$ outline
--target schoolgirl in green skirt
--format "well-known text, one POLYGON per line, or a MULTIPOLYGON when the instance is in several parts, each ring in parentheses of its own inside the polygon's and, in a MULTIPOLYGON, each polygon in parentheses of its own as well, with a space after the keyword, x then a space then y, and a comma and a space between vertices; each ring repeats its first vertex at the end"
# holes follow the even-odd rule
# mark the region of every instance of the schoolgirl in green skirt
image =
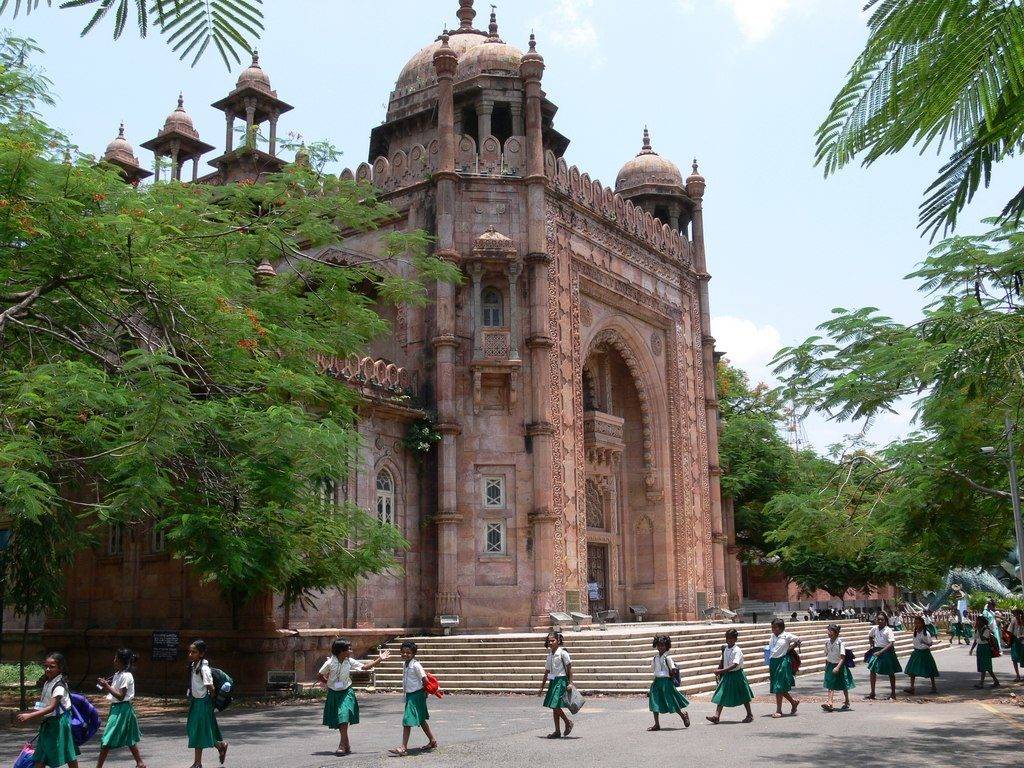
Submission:
POLYGON ((869 634, 869 642, 873 653, 867 665, 870 672, 870 694, 864 698, 871 699, 876 699, 876 681, 878 675, 885 675, 889 677, 890 683, 890 692, 889 699, 895 700, 896 696, 896 688, 895 675, 903 670, 895 652, 895 634, 892 628, 888 626, 888 619, 884 613, 879 613, 876 617, 876 626, 872 628, 869 634))
POLYGON ((795 679, 789 654, 800 646, 802 641, 795 635, 785 631, 785 622, 776 618, 772 623, 772 635, 765 649, 769 660, 770 690, 776 696, 776 711, 771 717, 782 718, 782 702, 785 698, 791 705, 791 714, 795 716, 799 703, 789 692, 795 686, 795 679))
POLYGON ((1011 659, 1014 668, 1016 681, 1021 681, 1020 667, 1024 664, 1024 610, 1016 608, 1011 611, 1011 619, 1008 628, 1011 640, 1010 648, 1011 652, 1011 659))
POLYGON ((400 645, 400 652, 404 663, 403 680, 403 690, 405 694, 405 705, 403 715, 403 741, 401 746, 389 750, 390 754, 401 757, 408 753, 408 745, 412 727, 420 727, 428 739, 428 743, 423 749, 427 751, 437 748, 438 744, 428 724, 429 712, 427 707, 425 686, 427 674, 421 663, 414 658, 419 650, 415 642, 407 640, 400 645))
POLYGON ((846 711, 850 709, 849 690, 855 686, 852 674, 846 664, 846 650, 844 641, 839 637, 842 628, 837 624, 832 624, 827 627, 828 639, 825 644, 825 664, 823 685, 828 692, 827 702, 821 705, 826 712, 833 712, 835 692, 840 691, 844 693, 844 704, 840 711, 846 711))
POLYGON ((913 696, 916 692, 916 677, 931 678, 931 692, 937 694, 936 679, 940 675, 931 648, 935 638, 928 632, 924 617, 915 617, 914 624, 913 650, 907 662, 904 672, 910 679, 910 687, 904 690, 913 696))
POLYGON ((743 669, 744 661, 742 649, 737 645, 738 633, 736 629, 728 629, 725 634, 726 644, 722 648, 722 654, 719 667, 714 671, 718 679, 718 684, 711 700, 717 705, 716 714, 705 718, 714 725, 719 723, 723 709, 729 707, 744 706, 746 713, 743 723, 753 723, 753 716, 750 704, 754 696, 743 669))
POLYGON ((548 653, 544 675, 542 679, 539 694, 544 696, 543 706, 552 710, 555 730, 547 737, 554 739, 562 737, 562 721, 565 725, 564 735, 568 736, 575 725, 563 708, 563 696, 572 686, 572 675, 573 671, 571 657, 564 647, 564 638, 561 632, 552 631, 544 638, 548 653), (545 694, 545 682, 548 688, 545 694))
POLYGON ((980 689, 984 688, 985 674, 991 675, 993 682, 993 687, 999 687, 1000 684, 993 671, 993 656, 994 634, 986 617, 979 615, 975 620, 975 638, 970 650, 971 653, 975 653, 977 661, 977 669, 980 674, 980 681, 974 687, 980 689))
POLYGON ((317 681, 327 689, 327 697, 323 713, 323 725, 339 731, 339 746, 334 755, 339 756, 348 755, 351 751, 348 733, 348 727, 359 723, 359 708, 351 678, 351 672, 370 669, 391 656, 387 650, 381 651, 377 658, 365 664, 351 657, 351 644, 345 639, 337 639, 332 643, 331 655, 318 671, 317 681))
POLYGON ((71 693, 67 678, 66 660, 62 653, 55 652, 47 655, 44 661, 44 680, 41 697, 34 711, 21 713, 16 717, 20 724, 40 720, 39 732, 35 743, 34 762, 37 767, 56 768, 67 765, 71 768, 78 768, 78 756, 80 752, 74 743, 71 727, 71 693))
POLYGON ((101 740, 101 748, 98 758, 96 768, 102 767, 111 749, 128 748, 135 759, 137 768, 146 768, 137 745, 142 738, 132 702, 135 696, 135 683, 132 668, 137 657, 130 649, 122 648, 116 652, 114 662, 117 670, 111 679, 101 678, 97 679, 97 687, 106 692, 111 706, 101 740))
POLYGON ((217 748, 220 764, 224 764, 229 744, 223 739, 216 717, 213 698, 215 693, 211 668, 206 657, 207 644, 201 640, 196 640, 188 647, 188 657, 190 661, 190 688, 188 693, 190 701, 186 726, 189 747, 194 749, 194 761, 191 768, 202 768, 202 755, 205 748, 217 748))
POLYGON ((654 637, 653 646, 657 652, 652 661, 652 672, 654 676, 648 694, 649 708, 654 717, 654 725, 648 728, 649 731, 660 731, 660 714, 676 713, 680 716, 686 729, 690 726, 690 717, 684 710, 689 704, 687 698, 676 688, 671 673, 678 667, 668 652, 671 647, 671 639, 667 634, 654 637))

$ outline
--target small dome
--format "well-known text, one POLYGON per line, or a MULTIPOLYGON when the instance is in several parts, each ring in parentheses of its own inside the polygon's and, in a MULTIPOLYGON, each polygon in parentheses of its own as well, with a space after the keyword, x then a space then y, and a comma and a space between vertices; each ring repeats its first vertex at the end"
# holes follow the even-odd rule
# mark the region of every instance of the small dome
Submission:
POLYGON ((489 227, 476 241, 472 252, 479 257, 501 257, 514 256, 516 252, 515 244, 509 237, 499 232, 493 227, 489 227))
POLYGON ((191 118, 185 110, 183 104, 183 96, 179 94, 177 107, 167 118, 163 127, 160 132, 161 135, 169 132, 175 130, 198 139, 198 133, 191 118))
POLYGON ((649 185, 683 187, 683 179, 680 169, 672 162, 654 152, 651 146, 649 130, 644 128, 643 146, 639 154, 624 165, 617 176, 615 188, 615 192, 623 192, 638 187, 649 185))
POLYGON ((241 72, 236 83, 236 89, 240 89, 246 87, 251 87, 265 92, 270 93, 271 89, 269 77, 259 64, 258 52, 255 49, 252 53, 252 61, 251 65, 241 72))
POLYGON ((138 162, 134 154, 134 150, 132 145, 126 140, 124 130, 124 123, 121 122, 118 134, 107 146, 102 158, 107 161, 119 161, 137 166, 138 162))

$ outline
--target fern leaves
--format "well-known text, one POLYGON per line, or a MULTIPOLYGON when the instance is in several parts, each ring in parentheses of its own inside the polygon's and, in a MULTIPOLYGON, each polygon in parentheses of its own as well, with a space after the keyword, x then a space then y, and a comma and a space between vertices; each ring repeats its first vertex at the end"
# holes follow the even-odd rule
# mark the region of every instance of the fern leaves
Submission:
MULTIPOLYGON (((148 0, 120 0, 64 0, 57 6, 62 9, 87 8, 93 11, 81 34, 90 34, 100 22, 109 18, 113 25, 113 39, 119 39, 132 18, 141 37, 146 37, 154 25, 181 60, 190 59, 193 67, 212 45, 228 69, 242 62, 239 51, 249 52, 263 31, 262 0, 148 0)), ((41 0, 0 0, 0 15, 10 8, 15 16, 21 12, 30 13, 39 7, 41 0)), ((47 7, 53 4, 53 0, 46 0, 47 7)))
MULTIPOLYGON (((868 0, 870 37, 862 54, 857 58, 816 135, 816 161, 829 176, 861 155, 864 166, 913 144, 923 152, 934 145, 939 153, 948 145, 951 151, 920 207, 919 227, 932 237, 954 229, 958 214, 982 185, 988 185, 994 164, 1024 149, 1024 0, 868 0)), ((1002 215, 1018 219, 1024 212, 1024 189, 1006 205, 1002 215)))

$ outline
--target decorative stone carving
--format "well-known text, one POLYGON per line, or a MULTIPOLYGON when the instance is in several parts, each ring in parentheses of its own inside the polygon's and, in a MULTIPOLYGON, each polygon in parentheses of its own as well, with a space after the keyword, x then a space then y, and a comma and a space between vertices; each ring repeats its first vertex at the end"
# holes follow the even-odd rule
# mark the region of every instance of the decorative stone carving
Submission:
POLYGON ((656 356, 660 357, 662 353, 663 349, 662 334, 658 331, 652 331, 650 338, 650 345, 652 353, 656 356))

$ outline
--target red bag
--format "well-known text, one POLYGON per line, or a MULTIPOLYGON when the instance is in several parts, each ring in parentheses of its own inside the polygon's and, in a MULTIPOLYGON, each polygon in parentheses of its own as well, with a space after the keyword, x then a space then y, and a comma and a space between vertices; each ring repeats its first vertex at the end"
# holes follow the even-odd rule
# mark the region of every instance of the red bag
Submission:
POLYGON ((790 649, 787 654, 790 660, 791 667, 793 674, 797 674, 800 668, 802 661, 800 656, 795 649, 790 649))
POLYGON ((441 690, 438 679, 429 672, 425 674, 424 691, 428 694, 433 695, 440 699, 443 698, 444 694, 441 690))

